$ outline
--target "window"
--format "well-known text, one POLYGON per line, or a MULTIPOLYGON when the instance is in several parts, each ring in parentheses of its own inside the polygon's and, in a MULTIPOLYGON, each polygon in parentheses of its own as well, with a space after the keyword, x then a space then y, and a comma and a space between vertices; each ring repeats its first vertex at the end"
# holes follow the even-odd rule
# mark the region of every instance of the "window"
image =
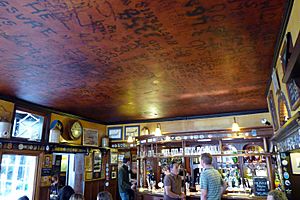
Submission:
POLYGON ((36 173, 36 166, 37 158, 36 156, 14 155, 7 154, 3 154, 2 157, 0 176, 0 199, 17 199, 20 197, 25 195, 29 197, 30 200, 32 199, 34 191, 34 181, 36 173))
POLYGON ((44 118, 44 117, 39 115, 19 110, 16 110, 14 122, 13 131, 13 137, 22 138, 32 141, 41 141, 43 128, 44 118))

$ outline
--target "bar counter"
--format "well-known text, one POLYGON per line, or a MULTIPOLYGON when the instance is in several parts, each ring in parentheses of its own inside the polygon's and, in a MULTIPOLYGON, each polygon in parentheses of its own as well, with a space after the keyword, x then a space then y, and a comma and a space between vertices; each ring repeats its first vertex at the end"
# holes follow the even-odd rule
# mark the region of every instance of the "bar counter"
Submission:
MULTIPOLYGON (((154 192, 146 190, 140 190, 136 191, 136 199, 139 200, 163 200, 163 192, 159 191, 154 192)), ((268 199, 264 196, 265 197, 251 195, 242 193, 228 193, 222 195, 222 199, 226 199, 243 200, 265 200, 268 199)), ((186 196, 186 200, 199 200, 200 198, 200 192, 189 192, 191 193, 186 196)))

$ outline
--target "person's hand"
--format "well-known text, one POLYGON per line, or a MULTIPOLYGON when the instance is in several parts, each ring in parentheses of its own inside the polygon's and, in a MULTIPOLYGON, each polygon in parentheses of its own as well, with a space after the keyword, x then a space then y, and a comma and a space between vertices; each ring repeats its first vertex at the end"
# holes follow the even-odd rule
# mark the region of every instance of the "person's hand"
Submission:
POLYGON ((135 184, 134 186, 133 184, 131 187, 132 190, 135 190, 136 188, 135 184))
POLYGON ((183 193, 181 193, 180 198, 183 200, 185 200, 186 195, 183 193))

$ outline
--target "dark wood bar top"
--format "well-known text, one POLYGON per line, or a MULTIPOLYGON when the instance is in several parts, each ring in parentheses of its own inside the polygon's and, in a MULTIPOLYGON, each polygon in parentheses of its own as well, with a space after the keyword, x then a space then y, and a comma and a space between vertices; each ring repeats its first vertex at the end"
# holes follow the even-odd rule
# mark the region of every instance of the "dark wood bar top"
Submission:
MULTIPOLYGON (((136 194, 136 199, 139 200, 163 200, 163 192, 159 191, 154 192, 146 190, 142 190, 144 191, 137 191, 136 194)), ((268 199, 264 196, 262 198, 261 196, 257 196, 240 193, 230 193, 222 195, 222 199, 226 199, 243 200, 264 200, 268 199)), ((200 198, 200 193, 198 192, 191 192, 186 196, 186 200, 199 200, 200 198)))

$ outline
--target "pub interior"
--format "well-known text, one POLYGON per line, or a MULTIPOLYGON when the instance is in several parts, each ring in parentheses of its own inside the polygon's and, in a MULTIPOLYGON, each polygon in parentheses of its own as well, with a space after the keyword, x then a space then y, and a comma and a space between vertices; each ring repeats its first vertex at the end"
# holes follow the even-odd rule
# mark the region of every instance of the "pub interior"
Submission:
POLYGON ((189 0, 103 0, 99 1, 85 0, 0 0, 0 199, 11 200, 25 195, 31 200, 56 200, 59 195, 58 188, 69 185, 78 193, 83 194, 85 200, 96 200, 99 192, 108 191, 114 200, 119 200, 118 172, 124 158, 131 160, 130 169, 136 171, 136 187, 134 191, 134 200, 164 200, 164 189, 165 167, 172 162, 179 162, 183 188, 186 199, 201 199, 200 177, 204 170, 200 162, 201 153, 211 153, 214 166, 228 185, 221 199, 266 199, 269 192, 275 189, 283 191, 289 200, 300 200, 300 14, 300 0, 219 0, 211 1, 189 0))

